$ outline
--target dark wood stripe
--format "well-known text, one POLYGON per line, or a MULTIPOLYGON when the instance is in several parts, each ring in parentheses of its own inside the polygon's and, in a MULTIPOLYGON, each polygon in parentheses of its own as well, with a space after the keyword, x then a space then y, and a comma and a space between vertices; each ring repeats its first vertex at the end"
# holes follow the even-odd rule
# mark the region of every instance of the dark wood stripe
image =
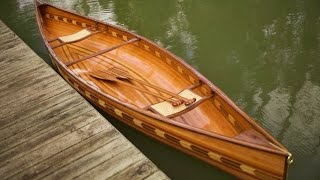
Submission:
POLYGON ((98 102, 99 99, 95 96, 91 94, 90 93, 90 97, 94 102, 98 102))
POLYGON ((155 128, 152 127, 144 123, 142 123, 142 127, 147 130, 153 134, 155 134, 155 128))
POLYGON ((246 130, 244 129, 235 119, 234 126, 237 130, 238 132, 242 132, 246 130))
POLYGON ((194 151, 199 153, 205 156, 209 157, 208 153, 210 152, 206 150, 194 145, 191 145, 191 149, 194 151))
POLYGON ((164 135, 166 139, 167 139, 172 142, 180 145, 180 140, 172 136, 165 133, 164 135))
POLYGON ((221 161, 225 164, 236 168, 238 169, 242 169, 240 167, 241 164, 232 160, 225 158, 226 157, 221 157, 221 161))
POLYGON ((114 107, 109 105, 110 104, 105 103, 105 106, 104 107, 108 110, 114 113, 114 109, 116 109, 114 107))
POLYGON ((222 105, 220 105, 220 110, 225 117, 228 117, 228 113, 222 105))
POLYGON ((134 118, 124 113, 122 115, 123 119, 128 121, 132 123, 133 123, 133 120, 134 118))
POLYGON ((123 35, 118 33, 116 33, 117 37, 122 39, 123 37, 123 35))
POLYGON ((79 91, 83 93, 84 95, 85 91, 82 87, 78 86, 79 91))

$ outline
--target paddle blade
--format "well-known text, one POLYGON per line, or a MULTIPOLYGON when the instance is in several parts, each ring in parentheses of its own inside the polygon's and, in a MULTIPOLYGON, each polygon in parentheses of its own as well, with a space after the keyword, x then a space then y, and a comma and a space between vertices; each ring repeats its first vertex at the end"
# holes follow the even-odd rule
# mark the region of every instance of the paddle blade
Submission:
POLYGON ((116 77, 108 73, 107 73, 100 71, 91 71, 93 72, 89 72, 89 75, 95 78, 109 81, 116 81, 117 79, 116 77))
POLYGON ((112 68, 108 68, 106 71, 116 76, 117 78, 122 79, 131 79, 132 76, 131 75, 129 72, 120 68, 114 67, 110 67, 112 68))

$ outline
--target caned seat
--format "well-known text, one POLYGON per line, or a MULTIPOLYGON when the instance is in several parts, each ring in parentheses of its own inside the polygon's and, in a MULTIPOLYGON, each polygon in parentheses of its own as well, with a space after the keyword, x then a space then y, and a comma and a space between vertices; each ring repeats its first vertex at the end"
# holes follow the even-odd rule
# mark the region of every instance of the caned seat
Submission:
POLYGON ((174 117, 185 112, 193 109, 205 99, 207 99, 200 96, 188 89, 184 89, 186 90, 181 91, 178 95, 188 99, 192 99, 194 98, 197 100, 188 106, 184 104, 182 104, 178 106, 173 106, 171 102, 165 101, 155 104, 151 105, 149 108, 152 112, 168 117, 174 117))
POLYGON ((91 35, 91 32, 86 29, 84 29, 82 30, 77 32, 73 34, 59 37, 58 38, 61 42, 68 43, 77 41, 85 38, 91 35))

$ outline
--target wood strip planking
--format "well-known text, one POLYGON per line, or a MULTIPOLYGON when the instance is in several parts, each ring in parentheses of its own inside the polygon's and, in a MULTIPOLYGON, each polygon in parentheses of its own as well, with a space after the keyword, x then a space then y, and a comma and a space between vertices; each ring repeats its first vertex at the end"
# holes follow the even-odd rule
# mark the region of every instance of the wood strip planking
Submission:
POLYGON ((131 178, 136 179, 141 179, 156 173, 155 179, 169 179, 160 170, 127 140, 88 103, 27 46, 8 28, 0 20, 0 108, 0 131, 2 135, 0 139, 0 178, 5 179, 38 179, 60 177, 64 179, 69 179, 78 177, 83 178, 89 176, 94 179, 111 177, 115 179, 131 178), (143 173, 136 174, 133 172, 142 172, 140 168, 144 168, 143 173), (107 164, 109 169, 105 171, 107 164))

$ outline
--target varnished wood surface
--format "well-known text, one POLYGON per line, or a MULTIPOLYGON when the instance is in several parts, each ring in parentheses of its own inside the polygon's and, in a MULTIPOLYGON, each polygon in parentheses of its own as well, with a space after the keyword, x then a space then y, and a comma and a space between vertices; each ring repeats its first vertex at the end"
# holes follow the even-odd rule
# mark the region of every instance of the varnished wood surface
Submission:
POLYGON ((118 119, 152 137, 216 166, 241 178, 252 179, 285 179, 287 171, 289 152, 277 141, 234 104, 229 98, 214 85, 199 73, 176 56, 146 39, 140 36, 119 28, 62 10, 45 4, 38 7, 38 24, 45 43, 52 56, 53 63, 57 66, 61 75, 87 99, 118 119), (146 82, 176 94, 189 87, 201 82, 200 86, 191 91, 203 97, 212 96, 190 110, 173 118, 165 117, 147 110, 149 106, 163 101, 159 97, 143 92, 141 88, 163 95, 163 93, 145 86, 146 82), (129 82, 133 85, 140 88, 133 88, 117 81, 110 81, 103 78, 96 78, 90 75, 93 71, 106 70, 115 67, 128 71, 130 75, 145 83, 129 82), (52 49, 58 42, 48 43, 48 40, 76 33, 85 28, 93 28, 104 33, 99 33, 82 40, 52 49), (138 37, 138 42, 125 45, 103 54, 98 53, 104 50, 124 43, 138 37), (84 57, 93 57, 82 61, 66 67, 71 62, 84 57))
POLYGON ((25 44, 8 28, 0 21, 0 122, 0 179, 70 179, 74 178, 83 179, 169 179, 160 170, 127 140, 87 102, 25 44))

